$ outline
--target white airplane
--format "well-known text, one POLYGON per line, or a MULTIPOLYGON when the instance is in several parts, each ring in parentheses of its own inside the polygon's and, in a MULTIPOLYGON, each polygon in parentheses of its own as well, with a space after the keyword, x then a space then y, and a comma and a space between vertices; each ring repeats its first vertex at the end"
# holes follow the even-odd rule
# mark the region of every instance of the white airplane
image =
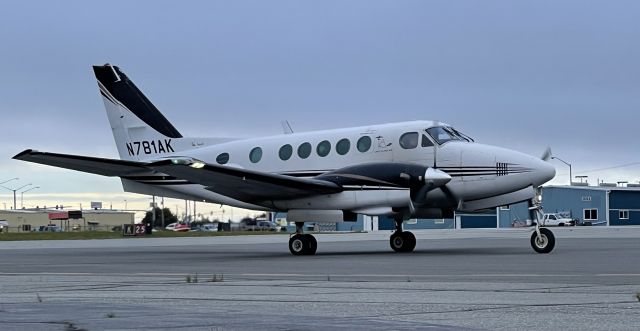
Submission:
MULTIPOLYGON (((289 249, 293 255, 314 255, 318 244, 312 235, 303 233, 304 222, 354 222, 358 214, 395 218, 396 230, 390 237, 390 247, 397 252, 409 252, 414 250, 417 241, 411 232, 403 231, 403 221, 412 218, 452 218, 454 211, 476 211, 530 200, 532 219, 541 213, 536 198, 536 188, 555 177, 555 168, 547 162, 550 151, 541 159, 512 150, 481 144, 447 124, 433 121, 417 121, 308 132, 285 130, 286 134, 257 138, 233 140, 220 138, 186 138, 173 126, 118 67, 107 64, 93 68, 121 159, 110 159, 25 150, 13 158, 17 159, 106 176, 120 177, 125 191, 136 193, 194 200, 255 210, 287 212, 287 220, 296 223, 296 231, 289 241, 289 249)), ((531 237, 531 246, 539 253, 549 253, 556 243, 552 232, 537 225, 531 237)))

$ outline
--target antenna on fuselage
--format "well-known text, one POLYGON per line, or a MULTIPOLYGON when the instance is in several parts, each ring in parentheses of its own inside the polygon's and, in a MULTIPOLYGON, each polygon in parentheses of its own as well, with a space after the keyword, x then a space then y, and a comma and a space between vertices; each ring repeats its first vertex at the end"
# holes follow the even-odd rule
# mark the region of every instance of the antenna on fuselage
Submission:
POLYGON ((284 134, 293 134, 294 132, 288 120, 284 120, 280 122, 282 123, 281 124, 283 129, 284 134))

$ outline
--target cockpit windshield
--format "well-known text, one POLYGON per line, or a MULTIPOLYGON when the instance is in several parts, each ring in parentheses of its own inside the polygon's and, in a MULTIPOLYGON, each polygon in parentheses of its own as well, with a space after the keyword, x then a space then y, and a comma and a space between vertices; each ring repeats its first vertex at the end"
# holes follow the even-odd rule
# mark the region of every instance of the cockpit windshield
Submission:
POLYGON ((440 126, 442 127, 433 127, 426 130, 429 135, 439 144, 441 145, 450 141, 460 141, 473 142, 474 140, 466 135, 461 133, 454 128, 450 127, 440 126))

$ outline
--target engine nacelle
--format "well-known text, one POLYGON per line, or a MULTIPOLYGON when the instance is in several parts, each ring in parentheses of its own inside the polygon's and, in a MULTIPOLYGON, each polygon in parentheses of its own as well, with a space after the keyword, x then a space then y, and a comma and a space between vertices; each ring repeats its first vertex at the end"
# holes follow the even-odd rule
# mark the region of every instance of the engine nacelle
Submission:
POLYGON ((412 218, 438 219, 450 219, 454 218, 454 210, 450 209, 430 208, 416 208, 411 215, 412 218))
POLYGON ((311 222, 330 223, 353 222, 357 221, 357 214, 348 211, 336 210, 316 210, 296 209, 292 209, 287 212, 287 222, 311 222))

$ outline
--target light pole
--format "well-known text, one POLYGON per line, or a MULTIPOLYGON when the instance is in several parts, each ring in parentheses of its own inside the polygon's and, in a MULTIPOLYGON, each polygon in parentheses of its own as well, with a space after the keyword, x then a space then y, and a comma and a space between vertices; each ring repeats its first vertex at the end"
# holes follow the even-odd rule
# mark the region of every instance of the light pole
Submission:
POLYGON ((571 187, 572 183, 572 177, 573 179, 572 172, 572 165, 569 163, 557 157, 553 156, 550 158, 554 159, 558 159, 556 160, 560 161, 565 164, 569 167, 569 176, 570 180, 569 184, 571 187))
POLYGON ((2 185, 0 185, 0 187, 2 187, 13 192, 13 202, 14 200, 13 206, 13 210, 16 210, 16 191, 18 191, 25 187, 32 185, 31 183, 24 185, 16 189, 12 189, 4 186, 2 185))
POLYGON ((15 177, 17 178, 14 178, 0 182, 0 184, 4 184, 10 181, 15 180, 19 180, 19 178, 15 177))
POLYGON ((40 188, 39 186, 35 186, 37 187, 33 187, 28 189, 21 192, 21 208, 24 208, 23 203, 23 196, 25 192, 30 192, 28 191, 34 190, 40 188))

